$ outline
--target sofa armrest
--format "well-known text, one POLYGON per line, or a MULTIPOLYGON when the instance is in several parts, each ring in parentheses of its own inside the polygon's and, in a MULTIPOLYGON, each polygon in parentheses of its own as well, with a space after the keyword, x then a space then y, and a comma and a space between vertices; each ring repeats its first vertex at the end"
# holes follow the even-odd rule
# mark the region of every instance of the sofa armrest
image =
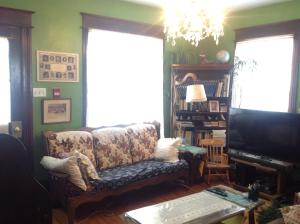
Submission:
POLYGON ((69 175, 65 173, 61 173, 52 171, 49 171, 49 173, 51 176, 51 178, 54 178, 59 179, 63 181, 66 181, 68 179, 69 175))
POLYGON ((84 191, 69 181, 69 176, 68 174, 50 171, 49 171, 51 182, 51 193, 54 194, 54 197, 60 197, 64 196, 65 197, 79 195, 84 191), (57 195, 61 195, 62 196, 57 196, 57 195))

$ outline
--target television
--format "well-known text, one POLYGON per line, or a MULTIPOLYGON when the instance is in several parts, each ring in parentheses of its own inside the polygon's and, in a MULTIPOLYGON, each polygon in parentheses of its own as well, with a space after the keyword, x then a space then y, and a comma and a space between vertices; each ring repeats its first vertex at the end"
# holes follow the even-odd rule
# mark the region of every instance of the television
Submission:
POLYGON ((243 152, 263 157, 296 163, 300 163, 300 114, 291 113, 273 112, 262 111, 242 109, 231 108, 229 115, 228 142, 228 146, 229 150, 235 149, 233 151, 243 152))

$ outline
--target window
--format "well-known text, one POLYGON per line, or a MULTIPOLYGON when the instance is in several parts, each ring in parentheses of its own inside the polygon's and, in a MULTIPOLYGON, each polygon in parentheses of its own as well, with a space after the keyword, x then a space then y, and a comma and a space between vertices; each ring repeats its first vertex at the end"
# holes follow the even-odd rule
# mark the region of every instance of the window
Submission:
POLYGON ((0 126, 7 126, 8 124, 11 120, 11 111, 10 98, 11 100, 10 93, 10 84, 9 63, 9 42, 7 38, 1 37, 0 38, 0 80, 1 100, 1 111, 0 122, 0 126))
MULTIPOLYGON (((140 33, 140 30, 147 30, 134 23, 125 21, 126 25, 122 25, 125 20, 109 19, 106 17, 96 17, 99 21, 99 25, 93 25, 89 24, 86 34, 86 92, 86 125, 91 127, 108 126, 120 124, 125 124, 157 120, 161 125, 161 131, 163 134, 163 39, 154 35, 148 35, 144 33, 140 33), (111 23, 109 26, 103 26, 103 21, 111 23)), ((86 25, 86 21, 84 16, 84 25, 86 25)))
POLYGON ((241 60, 249 62, 253 59, 256 63, 254 70, 246 69, 242 69, 234 81, 233 89, 232 106, 240 108, 273 111, 287 112, 289 108, 289 99, 291 78, 293 49, 293 35, 286 35, 284 36, 276 36, 250 39, 245 41, 237 42, 236 46, 235 55, 241 60))
POLYGON ((237 71, 238 75, 234 75, 232 93, 232 107, 270 111, 291 112, 297 112, 299 105, 297 101, 298 89, 299 62, 300 58, 300 19, 284 22, 264 25, 239 29, 236 30, 235 35, 236 43, 235 56, 243 62, 249 62, 237 71), (257 62, 252 71, 252 65, 251 61, 257 62))

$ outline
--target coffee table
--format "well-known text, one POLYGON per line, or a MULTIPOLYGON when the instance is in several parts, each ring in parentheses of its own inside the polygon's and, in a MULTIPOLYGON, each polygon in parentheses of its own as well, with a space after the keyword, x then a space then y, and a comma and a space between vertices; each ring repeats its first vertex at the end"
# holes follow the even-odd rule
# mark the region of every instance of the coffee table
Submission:
MULTIPOLYGON (((227 200, 222 196, 216 194, 205 190, 201 192, 182 197, 172 200, 130 211, 125 213, 125 219, 127 223, 134 224, 193 224, 200 223, 211 224, 220 222, 233 216, 247 212, 249 216, 249 223, 252 223, 252 219, 254 222, 254 209, 261 202, 241 201, 244 206, 238 204, 231 201, 227 200)), ((221 185, 216 186, 225 189, 226 191, 235 192, 238 194, 242 192, 232 190, 234 189, 221 185)))

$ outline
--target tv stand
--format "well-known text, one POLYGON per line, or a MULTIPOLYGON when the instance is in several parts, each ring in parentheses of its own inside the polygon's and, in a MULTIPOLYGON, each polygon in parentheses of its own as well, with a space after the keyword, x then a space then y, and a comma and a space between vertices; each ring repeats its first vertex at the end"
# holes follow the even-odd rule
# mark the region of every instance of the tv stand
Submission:
POLYGON ((291 163, 270 158, 270 157, 259 156, 238 151, 229 149, 228 153, 232 162, 236 163, 236 179, 235 188, 242 190, 247 190, 248 184, 253 184, 256 180, 260 180, 263 184, 263 188, 260 193, 261 197, 268 199, 273 199, 277 198, 285 193, 286 189, 285 187, 286 183, 286 174, 293 168, 293 164, 291 163))

